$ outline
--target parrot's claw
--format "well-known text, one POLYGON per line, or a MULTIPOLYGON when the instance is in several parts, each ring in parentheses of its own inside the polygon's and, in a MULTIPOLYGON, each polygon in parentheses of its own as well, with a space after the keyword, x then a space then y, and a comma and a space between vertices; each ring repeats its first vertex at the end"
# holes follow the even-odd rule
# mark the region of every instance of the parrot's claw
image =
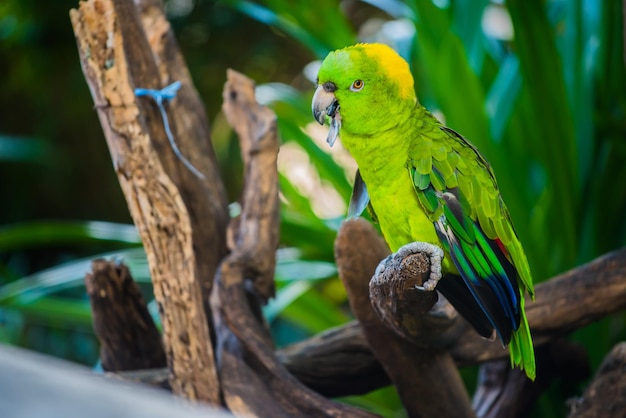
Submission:
POLYGON ((443 257, 443 250, 439 247, 435 245, 423 242, 412 242, 401 247, 396 253, 403 258, 409 255, 419 253, 424 253, 428 255, 430 260, 430 278, 420 286, 415 286, 417 290, 428 291, 434 291, 438 283, 442 276, 441 269, 441 265, 443 257))

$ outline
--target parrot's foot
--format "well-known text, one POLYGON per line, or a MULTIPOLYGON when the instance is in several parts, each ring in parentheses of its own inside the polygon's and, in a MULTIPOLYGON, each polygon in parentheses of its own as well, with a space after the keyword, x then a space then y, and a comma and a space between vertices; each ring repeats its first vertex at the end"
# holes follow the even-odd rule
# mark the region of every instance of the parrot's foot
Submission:
POLYGON ((396 253, 403 258, 415 253, 423 253, 429 256, 430 264, 430 278, 420 286, 416 286, 417 289, 425 291, 434 291, 437 285, 442 276, 441 269, 441 265, 444 254, 442 249, 435 245, 424 242, 412 242, 401 247, 396 253))

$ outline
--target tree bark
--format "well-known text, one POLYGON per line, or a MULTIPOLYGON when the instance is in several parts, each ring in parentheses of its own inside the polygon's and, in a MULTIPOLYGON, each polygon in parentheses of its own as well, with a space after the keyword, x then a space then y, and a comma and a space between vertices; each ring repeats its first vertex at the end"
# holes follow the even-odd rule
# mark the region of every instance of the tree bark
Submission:
POLYGON ((127 267, 115 261, 108 261, 99 259, 92 262, 92 272, 88 273, 85 278, 86 289, 92 306, 94 330, 101 344, 100 355, 103 370, 113 372, 166 367, 166 358, 161 336, 148 311, 140 290, 133 280, 127 267))
POLYGON ((181 64, 173 61, 175 46, 171 41, 168 48, 156 51, 151 49, 163 38, 173 40, 169 26, 164 17, 152 18, 153 24, 144 28, 135 5, 131 0, 91 0, 81 2, 78 9, 70 11, 83 71, 92 94, 119 181, 127 201, 131 215, 144 243, 163 327, 165 348, 171 373, 170 383, 174 392, 185 397, 218 404, 220 399, 208 318, 204 305, 218 261, 225 252, 225 226, 228 218, 224 191, 208 141, 208 124, 188 76, 180 73, 171 74, 166 71, 181 64), (191 173, 173 153, 164 130, 163 120, 154 103, 146 98, 136 99, 134 92, 135 87, 158 89, 173 81, 177 77, 183 84, 178 96, 168 107, 169 123, 181 150, 204 175, 203 180, 191 173), (196 115, 187 118, 184 113, 196 115))
POLYGON ((568 418, 586 418, 601 417, 622 418, 626 417, 626 373, 623 372, 626 368, 626 341, 616 345, 610 353, 605 358, 598 370, 593 380, 585 391, 581 398, 573 400, 570 404, 571 410, 568 418))
POLYGON ((551 384, 558 377, 571 380, 580 381, 589 377, 589 361, 586 351, 580 346, 563 339, 556 339, 537 348, 535 353, 538 373, 535 382, 528 379, 524 371, 511 368, 510 360, 506 359, 495 360, 481 364, 478 381, 478 385, 473 398, 473 405, 477 416, 481 418, 496 418, 501 417, 520 418, 527 417, 536 401, 539 397, 551 384))
POLYGON ((342 326, 329 329, 307 340, 290 345, 277 351, 276 355, 282 364, 303 383, 317 392, 328 397, 336 397, 352 395, 361 395, 390 384, 390 380, 380 363, 373 354, 366 340, 358 321, 352 321, 342 326))

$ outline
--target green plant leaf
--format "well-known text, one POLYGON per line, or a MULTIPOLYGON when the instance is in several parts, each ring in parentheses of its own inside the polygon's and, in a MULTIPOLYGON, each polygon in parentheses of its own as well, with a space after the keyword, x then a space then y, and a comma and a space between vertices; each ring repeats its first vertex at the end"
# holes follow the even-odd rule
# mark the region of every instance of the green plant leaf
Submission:
POLYGON ((283 261, 279 261, 276 266, 276 274, 275 279, 278 281, 287 282, 296 281, 319 280, 329 278, 337 275, 337 269, 334 263, 323 261, 295 260, 283 261))
POLYGON ((271 322, 289 306, 293 304, 300 297, 311 289, 312 285, 310 282, 304 281, 295 281, 285 285, 277 290, 275 298, 270 300, 267 305, 263 308, 263 312, 266 319, 271 322))
MULTIPOLYGON (((351 318, 338 307, 331 303, 322 295, 312 287, 308 291, 300 293, 299 297, 292 300, 298 303, 291 303, 285 306, 281 313, 281 317, 298 325, 313 334, 318 333, 328 328, 342 324, 348 321, 351 318)), ((298 283, 311 283, 311 281, 306 282, 293 282, 294 287, 298 283)), ((301 290, 306 285, 298 285, 301 290)))
POLYGON ((551 199, 548 220, 554 229, 560 236, 558 247, 553 250, 553 254, 557 254, 563 259, 558 264, 564 267, 572 267, 576 259, 576 237, 578 233, 577 221, 579 214, 580 179, 578 173, 578 160, 572 114, 565 87, 562 64, 554 40, 554 33, 547 16, 544 3, 539 0, 508 0, 507 4, 512 20, 515 33, 515 45, 532 109, 532 115, 536 136, 527 139, 527 143, 531 145, 542 163, 550 183, 551 199), (569 210, 560 210, 565 206, 569 210))
POLYGON ((149 282, 149 274, 147 260, 143 248, 134 248, 96 255, 62 264, 19 279, 0 287, 0 306, 9 306, 16 303, 28 303, 62 290, 83 285, 85 274, 91 270, 91 261, 96 258, 108 258, 121 260, 128 266, 135 281, 140 282, 149 282))
POLYGON ((27 316, 34 317, 47 323, 54 322, 69 323, 87 328, 91 328, 92 324, 92 313, 90 304, 88 300, 79 300, 49 296, 34 299, 16 298, 8 302, 4 301, 0 302, 1 308, 15 311, 27 316))
POLYGON ((33 221, 22 223, 0 226, 0 252, 11 251, 31 247, 48 245, 83 244, 96 241, 107 242, 123 246, 141 246, 141 241, 134 225, 120 224, 108 222, 92 221, 33 221))

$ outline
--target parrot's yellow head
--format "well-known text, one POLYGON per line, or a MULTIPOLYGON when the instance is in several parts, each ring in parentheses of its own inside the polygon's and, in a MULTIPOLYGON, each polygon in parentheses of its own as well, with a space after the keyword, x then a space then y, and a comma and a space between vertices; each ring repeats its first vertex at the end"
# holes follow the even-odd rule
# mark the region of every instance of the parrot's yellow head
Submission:
POLYGON ((318 86, 314 96, 312 106, 315 119, 322 124, 330 117, 331 127, 327 141, 332 146, 340 131, 348 134, 361 135, 373 135, 396 126, 403 117, 402 113, 411 109, 417 103, 412 75, 408 63, 391 48, 381 44, 359 44, 331 52, 322 62, 318 75, 318 86))

